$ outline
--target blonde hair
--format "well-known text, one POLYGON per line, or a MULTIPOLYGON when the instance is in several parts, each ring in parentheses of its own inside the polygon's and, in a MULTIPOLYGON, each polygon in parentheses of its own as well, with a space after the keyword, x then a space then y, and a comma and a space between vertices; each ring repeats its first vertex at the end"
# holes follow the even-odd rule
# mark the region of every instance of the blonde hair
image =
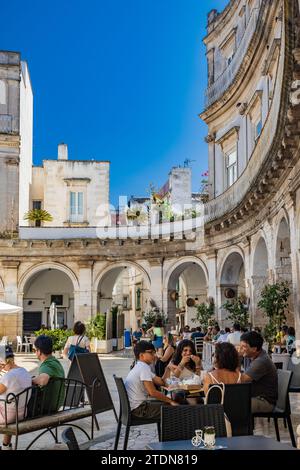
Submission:
POLYGON ((10 357, 8 358, 5 359, 5 364, 14 365, 14 357, 10 357))

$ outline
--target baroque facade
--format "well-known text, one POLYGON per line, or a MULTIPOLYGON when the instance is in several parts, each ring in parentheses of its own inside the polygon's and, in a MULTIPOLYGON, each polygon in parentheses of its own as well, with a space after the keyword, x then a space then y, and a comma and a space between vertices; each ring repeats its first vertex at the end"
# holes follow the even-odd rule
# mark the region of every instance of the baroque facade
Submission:
MULTIPOLYGON (((289 325, 295 324, 297 336, 300 336, 299 309, 300 305, 299 288, 300 167, 299 152, 300 81, 300 6, 297 0, 231 0, 223 12, 211 11, 208 16, 207 34, 204 40, 207 48, 208 72, 208 84, 205 109, 200 116, 208 125, 209 173, 209 201, 204 204, 204 217, 197 219, 178 237, 173 226, 168 234, 159 229, 149 236, 138 227, 103 227, 98 230, 87 227, 29 227, 19 230, 19 238, 0 239, 0 299, 23 306, 25 313, 29 314, 26 322, 34 321, 34 314, 40 315, 40 322, 45 322, 51 294, 60 295, 63 321, 71 325, 75 319, 87 320, 99 310, 108 310, 114 298, 120 296, 125 316, 125 326, 135 327, 136 320, 154 304, 168 313, 170 326, 174 327, 178 319, 188 324, 195 315, 195 308, 182 301, 192 297, 197 303, 211 297, 215 300, 217 316, 221 324, 225 325, 225 315, 221 307, 225 299, 225 290, 230 287, 237 294, 243 293, 249 300, 252 324, 263 326, 266 320, 256 306, 264 284, 283 279, 288 281, 291 287, 289 325), (181 303, 173 293, 180 292, 181 303)), ((14 334, 23 330, 23 317, 18 317, 15 324, 10 320, 0 319, 0 333, 14 334)), ((15 135, 6 133, 6 141, 17 139, 15 135)))

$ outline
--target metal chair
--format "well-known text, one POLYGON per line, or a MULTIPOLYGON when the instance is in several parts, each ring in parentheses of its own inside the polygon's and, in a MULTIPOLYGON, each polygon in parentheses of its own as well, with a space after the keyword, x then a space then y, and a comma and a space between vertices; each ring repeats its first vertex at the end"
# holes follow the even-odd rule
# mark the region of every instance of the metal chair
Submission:
POLYGON ((214 426, 217 437, 227 437, 226 426, 225 422, 223 405, 219 404, 212 404, 208 405, 198 405, 192 406, 188 405, 172 406, 162 406, 161 411, 161 441, 187 440, 193 437, 196 429, 202 429, 206 426, 214 426))
POLYGON ((292 357, 290 359, 288 365, 288 370, 292 372, 292 378, 290 383, 289 392, 295 393, 299 393, 300 391, 300 358, 297 358, 296 353, 294 353, 292 357))
POLYGON ((131 426, 136 426, 157 423, 157 427, 159 436, 160 436, 160 419, 152 419, 140 418, 133 415, 132 414, 128 397, 126 389, 122 378, 113 375, 117 388, 119 397, 120 405, 120 412, 119 414, 117 431, 115 441, 114 450, 117 450, 119 441, 122 424, 127 427, 126 428, 124 440, 123 450, 127 450, 127 446, 130 429, 131 426))
POLYGON ((278 397, 277 402, 272 412, 262 412, 252 414, 253 418, 258 417, 273 418, 274 422, 275 429, 277 441, 280 441, 280 437, 278 425, 278 418, 286 419, 288 427, 291 440, 293 447, 296 447, 296 443, 293 430, 291 419, 291 413, 289 397, 289 389, 291 381, 292 376, 292 372, 287 370, 283 370, 277 369, 278 379, 278 397))
POLYGON ((69 450, 80 450, 75 434, 72 428, 73 427, 69 427, 63 431, 61 436, 63 441, 68 447, 69 450))
MULTIPOLYGON (((232 432, 232 436, 239 436, 252 435, 253 433, 251 406, 251 393, 252 383, 243 383, 241 384, 225 384, 224 403, 224 410, 231 424, 232 432)), ((207 404, 213 404, 220 403, 221 396, 219 390, 211 384, 210 392, 207 398, 207 404)))

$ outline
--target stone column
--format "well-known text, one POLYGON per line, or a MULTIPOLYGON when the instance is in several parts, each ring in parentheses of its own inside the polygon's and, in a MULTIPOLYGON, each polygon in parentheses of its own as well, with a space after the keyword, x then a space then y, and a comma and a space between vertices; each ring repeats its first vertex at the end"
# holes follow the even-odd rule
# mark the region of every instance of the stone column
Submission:
POLYGON ((295 198, 291 199, 286 207, 289 216, 290 228, 290 246, 291 250, 290 257, 291 262, 292 282, 292 295, 294 310, 294 316, 295 324, 296 336, 299 341, 300 337, 300 315, 299 317, 300 308, 299 277, 297 247, 298 234, 297 232, 296 223, 295 198))
POLYGON ((151 281, 150 292, 150 298, 155 301, 156 305, 160 310, 164 310, 165 313, 167 313, 167 305, 163 301, 163 297, 162 293, 163 289, 163 261, 160 257, 155 259, 149 259, 150 269, 150 277, 151 281))
MULTIPOLYGON (((18 296, 18 269, 20 264, 20 260, 3 260, 2 265, 4 273, 5 300, 8 304, 17 305, 23 308, 23 295, 18 296)), ((6 315, 1 318, 1 322, 3 322, 3 325, 1 325, 1 329, 5 335, 7 335, 11 338, 17 335, 22 335, 23 325, 23 313, 15 315, 6 315)))
POLYGON ((221 304, 221 290, 219 285, 217 285, 217 250, 213 250, 207 253, 207 262, 208 276, 207 297, 213 298, 215 304, 216 318, 219 323, 221 320, 221 312, 220 308, 221 304))
POLYGON ((91 317, 93 309, 92 302, 92 273, 94 261, 90 260, 83 260, 78 262, 79 272, 79 291, 74 293, 74 321, 80 320, 81 321, 88 321, 91 317))

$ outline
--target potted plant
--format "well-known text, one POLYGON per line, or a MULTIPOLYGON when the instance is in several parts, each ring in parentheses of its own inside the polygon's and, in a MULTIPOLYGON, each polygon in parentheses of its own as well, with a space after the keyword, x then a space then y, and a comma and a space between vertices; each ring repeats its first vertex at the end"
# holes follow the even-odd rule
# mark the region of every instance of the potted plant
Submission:
POLYGON ((88 338, 89 338, 91 342, 91 346, 93 351, 99 353, 107 353, 111 352, 113 348, 112 345, 112 340, 106 338, 106 315, 104 314, 98 313, 95 317, 91 318, 91 319, 86 325, 86 334, 88 338))
POLYGON ((33 209, 29 211, 24 215, 24 220, 29 220, 30 222, 34 222, 36 227, 40 227, 41 226, 41 222, 49 222, 53 220, 53 217, 46 210, 40 209, 33 209))
POLYGON ((265 327, 264 334, 265 339, 269 342, 270 350, 276 342, 276 335, 286 321, 286 317, 285 313, 288 308, 288 300, 290 293, 290 289, 286 281, 280 282, 265 286, 261 293, 261 298, 258 303, 258 307, 263 310, 269 321, 267 326, 265 327))
POLYGON ((246 302, 245 296, 241 295, 239 297, 231 300, 227 300, 222 306, 229 314, 226 318, 226 320, 230 320, 234 323, 239 323, 241 327, 249 328, 249 315, 248 306, 246 302))
POLYGON ((213 323, 214 319, 215 311, 215 305, 213 301, 211 301, 207 304, 208 303, 200 303, 197 307, 196 318, 191 319, 194 322, 198 322, 204 330, 207 330, 208 326, 209 326, 213 323))
POLYGON ((55 356, 59 358, 62 356, 62 352, 63 350, 68 337, 73 335, 73 331, 71 330, 55 329, 42 329, 34 332, 35 336, 44 335, 48 336, 52 339, 53 345, 53 351, 55 356))

